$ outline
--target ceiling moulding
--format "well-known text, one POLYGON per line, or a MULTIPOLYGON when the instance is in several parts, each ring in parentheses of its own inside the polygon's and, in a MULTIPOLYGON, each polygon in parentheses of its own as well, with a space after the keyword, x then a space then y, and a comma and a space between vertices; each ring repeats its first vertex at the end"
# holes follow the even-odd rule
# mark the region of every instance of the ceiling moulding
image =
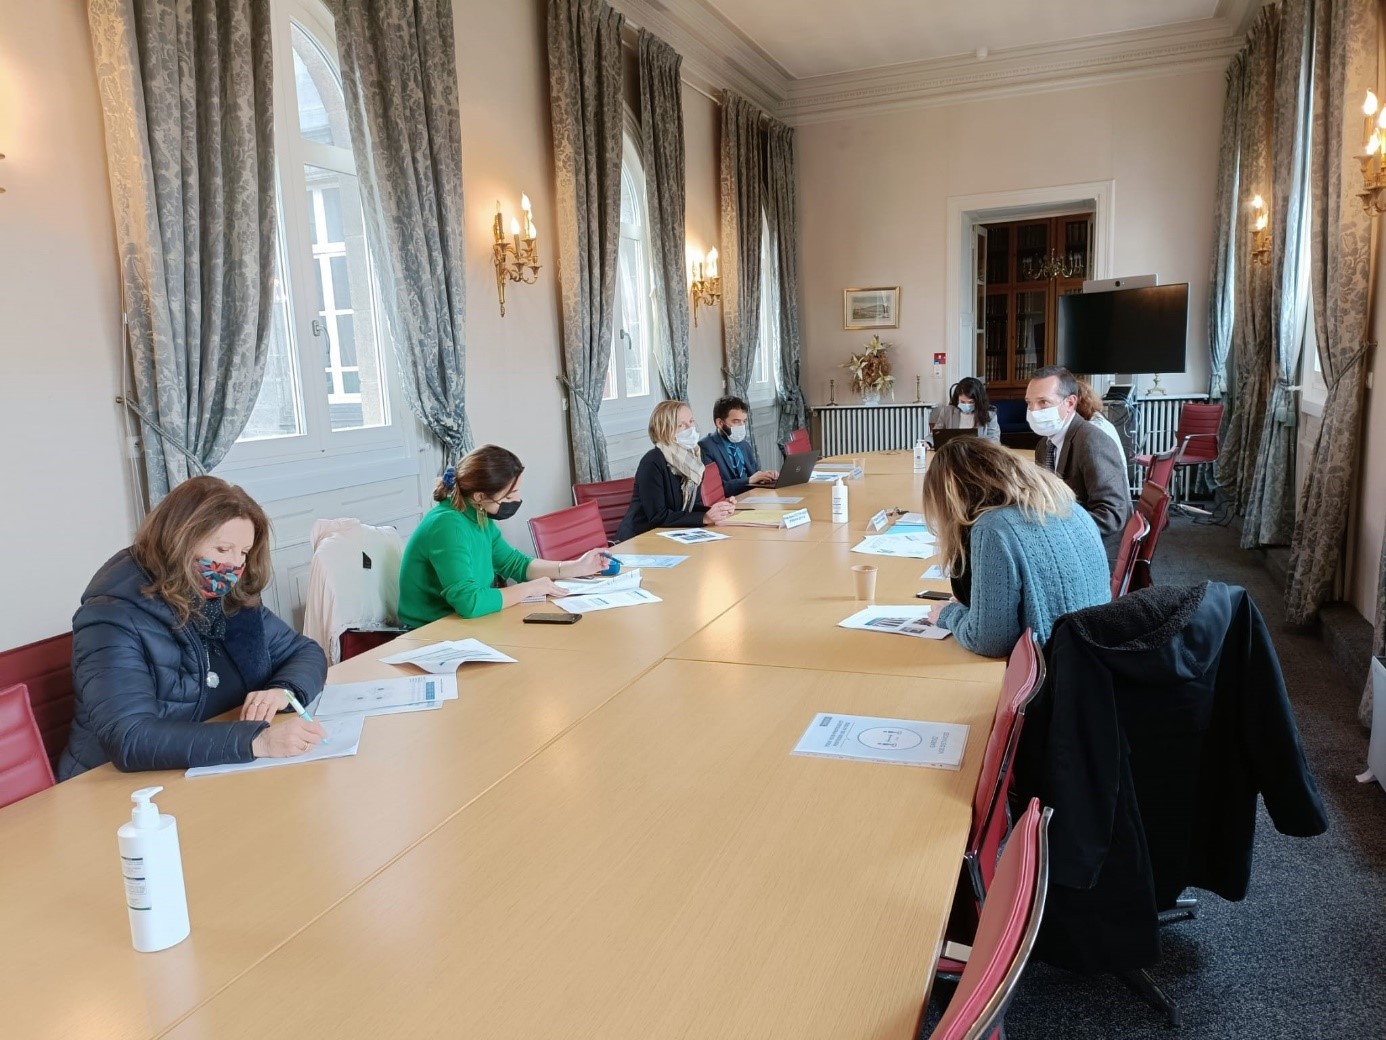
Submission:
POLYGON ((625 17, 632 30, 642 28, 664 40, 683 57, 682 77, 687 83, 710 97, 718 97, 723 89, 729 89, 747 98, 772 115, 778 116, 791 81, 787 72, 730 23, 698 0, 609 0, 625 17))
POLYGON ((795 126, 890 110, 943 105, 1065 89, 1202 68, 1223 68, 1242 42, 1229 20, 1215 19, 998 51, 981 60, 970 54, 868 70, 792 81, 780 117, 795 126))

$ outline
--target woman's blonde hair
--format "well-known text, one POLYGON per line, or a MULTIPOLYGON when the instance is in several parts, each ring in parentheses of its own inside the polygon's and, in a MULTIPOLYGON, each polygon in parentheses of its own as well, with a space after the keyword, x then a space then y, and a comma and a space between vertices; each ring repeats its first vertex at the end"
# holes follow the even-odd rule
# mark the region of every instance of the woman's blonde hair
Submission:
POLYGON ((147 595, 160 597, 172 608, 180 624, 186 623, 202 600, 200 576, 193 559, 197 547, 228 521, 246 518, 253 527, 253 544, 247 555, 243 575, 222 601, 227 614, 259 603, 259 594, 271 579, 270 524, 263 510, 244 490, 216 477, 203 475, 190 478, 173 489, 145 519, 135 537, 131 554, 152 580, 140 590, 147 595))
POLYGON ((953 574, 961 574, 966 565, 967 533, 985 512, 1009 506, 1017 507, 1027 519, 1042 523, 1050 516, 1068 516, 1075 502, 1073 492, 1061 479, 1030 461, 1017 457, 1008 449, 978 436, 952 439, 936 452, 924 476, 922 509, 926 520, 939 539, 939 552, 953 574))
POLYGON ((675 444, 677 431, 679 410, 688 406, 686 402, 675 400, 667 400, 657 403, 653 410, 648 425, 648 433, 653 444, 675 444))

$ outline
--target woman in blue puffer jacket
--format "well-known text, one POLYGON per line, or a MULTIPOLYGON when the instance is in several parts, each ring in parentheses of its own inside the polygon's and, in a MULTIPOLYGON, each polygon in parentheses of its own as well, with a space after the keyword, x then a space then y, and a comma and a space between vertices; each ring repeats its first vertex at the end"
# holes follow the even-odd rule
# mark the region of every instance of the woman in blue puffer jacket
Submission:
POLYGON ((77 705, 68 744, 59 762, 60 781, 108 762, 125 771, 180 768, 247 762, 259 757, 292 757, 314 747, 324 735, 321 727, 292 715, 270 724, 289 704, 288 691, 305 704, 323 688, 327 665, 321 647, 294 631, 260 603, 259 594, 270 578, 269 523, 262 509, 241 489, 208 475, 179 484, 147 517, 131 546, 110 559, 90 582, 74 619, 73 671, 77 705), (239 707, 237 721, 204 721, 239 707))

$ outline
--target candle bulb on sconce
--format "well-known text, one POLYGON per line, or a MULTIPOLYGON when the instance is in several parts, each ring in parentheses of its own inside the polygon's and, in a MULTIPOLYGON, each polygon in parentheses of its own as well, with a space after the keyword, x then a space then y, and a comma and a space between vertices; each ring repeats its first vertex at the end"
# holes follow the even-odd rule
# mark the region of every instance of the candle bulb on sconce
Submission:
POLYGON ((1255 216, 1252 227, 1252 239, 1251 258, 1253 262, 1265 266, 1270 264, 1270 234, 1268 228, 1268 213, 1262 196, 1258 194, 1253 197, 1250 206, 1255 216))
POLYGON ((1358 157, 1364 189, 1358 194, 1365 210, 1371 217, 1386 211, 1386 107, 1381 106, 1376 94, 1368 90, 1362 108, 1364 116, 1364 133, 1365 137, 1363 154, 1358 157))
POLYGON ((691 265, 690 293, 692 298, 693 321, 695 328, 698 324, 698 309, 700 305, 714 305, 721 301, 720 279, 717 275, 717 250, 713 249, 707 254, 706 267, 700 254, 691 265))
POLYGON ((531 204, 526 194, 521 195, 521 209, 525 216, 524 237, 522 241, 520 221, 513 217, 509 224, 510 236, 508 241, 505 232, 501 205, 498 200, 493 226, 493 258, 496 269, 498 295, 501 316, 505 316, 505 285, 509 280, 531 284, 535 284, 540 268, 537 246, 537 233, 532 220, 531 204))

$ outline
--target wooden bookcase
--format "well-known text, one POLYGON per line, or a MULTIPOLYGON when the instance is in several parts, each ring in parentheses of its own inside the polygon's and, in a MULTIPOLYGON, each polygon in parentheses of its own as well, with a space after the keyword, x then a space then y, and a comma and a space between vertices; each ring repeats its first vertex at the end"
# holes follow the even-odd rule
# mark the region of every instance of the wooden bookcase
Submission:
POLYGON ((1022 396, 1031 374, 1042 366, 1055 364, 1057 297, 1080 291, 1091 267, 1092 213, 1080 213, 985 225, 985 284, 977 287, 978 297, 985 302, 978 320, 978 355, 975 368, 993 396, 1002 398, 1022 396), (1052 253, 1075 270, 1072 277, 1040 278, 1037 269, 1052 253))

